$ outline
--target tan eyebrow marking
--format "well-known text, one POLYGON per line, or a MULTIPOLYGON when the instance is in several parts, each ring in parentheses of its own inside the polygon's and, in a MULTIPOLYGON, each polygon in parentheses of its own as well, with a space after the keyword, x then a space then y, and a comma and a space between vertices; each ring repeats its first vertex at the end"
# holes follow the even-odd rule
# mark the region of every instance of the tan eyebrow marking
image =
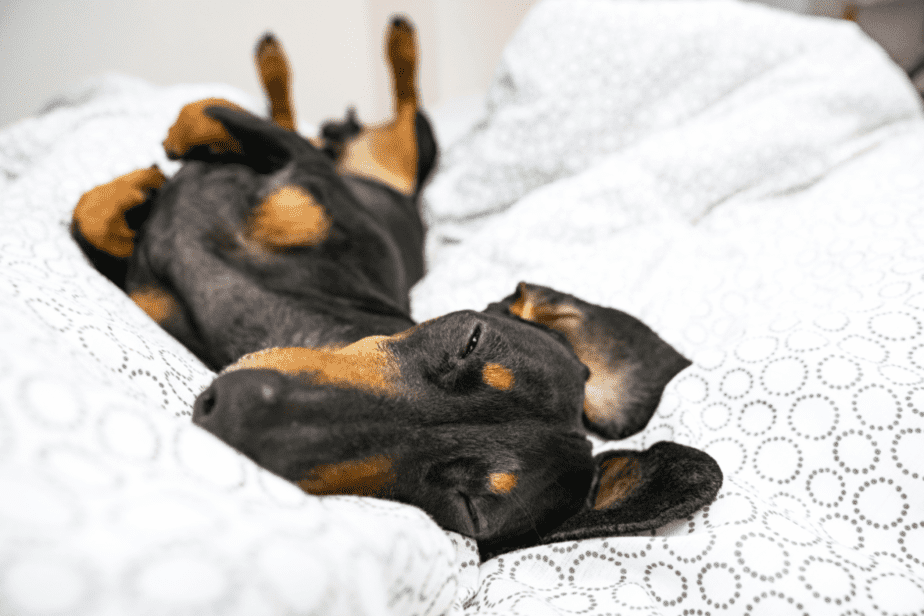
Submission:
POLYGON ((277 249, 295 246, 315 246, 321 243, 328 237, 332 224, 332 219, 321 204, 306 190, 298 186, 291 185, 279 188, 264 199, 256 209, 249 225, 248 233, 254 240, 271 249, 277 249))
POLYGON ((504 494, 508 493, 517 485, 518 479, 516 474, 507 472, 499 472, 497 473, 491 473, 488 478, 490 489, 494 494, 504 494))
POLYGON ((511 389, 515 381, 512 371, 500 364, 494 363, 487 363, 482 370, 482 378, 485 383, 494 388, 505 391, 511 389))
POLYGON ((317 465, 308 471, 305 478, 296 482, 299 487, 306 492, 317 495, 343 494, 375 496, 383 493, 395 480, 391 459, 383 454, 337 463, 317 465))
POLYGON ((307 374, 313 383, 360 389, 376 394, 394 396, 399 394, 400 371, 396 361, 385 344, 391 338, 387 336, 369 336, 347 346, 338 349, 289 347, 272 348, 245 355, 222 372, 227 372, 239 369, 258 368, 270 369, 289 374, 307 374))

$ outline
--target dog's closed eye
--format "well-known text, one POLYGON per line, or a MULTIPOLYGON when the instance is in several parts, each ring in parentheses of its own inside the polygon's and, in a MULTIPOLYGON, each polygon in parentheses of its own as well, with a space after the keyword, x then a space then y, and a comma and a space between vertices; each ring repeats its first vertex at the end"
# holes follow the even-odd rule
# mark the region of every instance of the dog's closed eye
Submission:
POLYGON ((481 324, 479 323, 474 326, 468 338, 467 344, 460 356, 462 360, 469 356, 476 348, 480 339, 482 330, 481 324))

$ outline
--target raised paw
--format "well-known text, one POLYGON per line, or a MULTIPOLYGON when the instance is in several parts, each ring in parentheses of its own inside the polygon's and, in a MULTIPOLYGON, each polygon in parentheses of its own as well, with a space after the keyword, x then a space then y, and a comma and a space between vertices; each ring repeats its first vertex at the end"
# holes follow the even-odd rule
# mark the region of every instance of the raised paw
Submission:
POLYGON ((270 101, 270 111, 272 119, 279 125, 286 129, 294 131, 296 127, 293 107, 290 94, 290 74, 289 63, 281 44, 271 33, 266 33, 258 43, 255 56, 260 79, 270 101))
POLYGON ((392 20, 386 41, 386 53, 392 72, 395 85, 396 98, 400 101, 411 99, 416 99, 416 82, 417 48, 414 28, 408 20, 397 15, 392 20))
POLYGON ((131 209, 147 201, 149 191, 160 187, 167 179, 156 165, 149 168, 137 170, 119 177, 108 183, 94 188, 83 195, 74 209, 73 218, 81 234, 95 247, 118 258, 129 258, 133 252, 135 232, 128 226, 124 215, 131 209))
POLYGON ((241 107, 227 100, 218 98, 207 98, 187 104, 182 108, 176 121, 170 128, 163 145, 168 158, 176 160, 185 157, 193 148, 207 147, 210 153, 217 155, 231 152, 239 154, 243 153, 240 143, 229 134, 221 123, 205 114, 205 108, 212 106, 223 106, 243 111, 241 107))

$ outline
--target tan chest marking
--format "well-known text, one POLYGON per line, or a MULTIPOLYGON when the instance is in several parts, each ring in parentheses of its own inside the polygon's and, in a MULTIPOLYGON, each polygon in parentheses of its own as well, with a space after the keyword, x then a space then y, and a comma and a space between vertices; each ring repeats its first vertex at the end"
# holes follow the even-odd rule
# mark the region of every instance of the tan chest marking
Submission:
POLYGON ((305 374, 316 384, 358 389, 378 395, 399 396, 400 371, 396 360, 387 348, 386 343, 390 338, 385 336, 370 336, 347 346, 337 349, 323 348, 319 349, 295 347, 273 348, 246 355, 232 365, 226 368, 225 372, 241 369, 270 369, 289 374, 305 374))
POLYGON ((211 106, 223 106, 243 111, 241 107, 227 100, 216 98, 207 98, 187 104, 182 108, 177 120, 170 128, 167 136, 163 143, 164 151, 172 158, 180 158, 195 146, 208 146, 213 153, 243 153, 240 143, 230 135, 219 121, 209 117, 204 112, 205 108, 211 106))
POLYGON ((507 494, 517 485, 518 479, 516 474, 507 472, 499 472, 495 473, 491 473, 488 478, 490 490, 496 494, 507 494))
POLYGON ((179 305, 174 296, 163 289, 155 286, 146 286, 131 292, 129 296, 137 305, 157 323, 162 324, 179 312, 179 305))
POLYGON ((382 454, 365 458, 338 463, 317 465, 307 472, 304 478, 296 483, 305 492, 318 495, 343 494, 373 496, 382 494, 395 480, 391 460, 382 454))
POLYGON ((494 363, 486 363, 482 370, 482 380, 488 385, 496 389, 504 391, 510 390, 514 384, 515 380, 512 371, 500 364, 494 363))
POLYGON ((284 186, 266 197, 256 209, 249 223, 248 236, 270 250, 277 250, 297 246, 315 246, 321 243, 328 237, 332 224, 332 219, 310 193, 298 186, 284 186))

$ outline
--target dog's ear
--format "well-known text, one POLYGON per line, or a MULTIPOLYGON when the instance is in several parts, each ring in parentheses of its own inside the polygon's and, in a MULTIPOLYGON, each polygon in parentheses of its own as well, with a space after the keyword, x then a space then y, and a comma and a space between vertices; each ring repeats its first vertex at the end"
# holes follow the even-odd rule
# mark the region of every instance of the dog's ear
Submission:
POLYGON ((478 545, 483 560, 514 550, 538 545, 600 537, 635 535, 658 528, 670 522, 684 518, 714 500, 723 482, 722 471, 714 459, 699 450, 674 443, 661 441, 644 451, 619 450, 602 452, 595 457, 596 474, 583 509, 540 537, 521 537, 514 541, 478 545))
POLYGON ((490 305, 486 311, 503 313, 545 326, 564 335, 578 357, 591 371, 590 377, 585 387, 584 413, 588 427, 602 436, 613 439, 625 438, 643 429, 656 409, 665 386, 680 371, 691 363, 638 319, 618 310, 597 306, 549 288, 521 282, 516 292, 499 302, 490 305))
POLYGON ((654 529, 674 520, 682 519, 714 500, 723 482, 722 471, 714 459, 702 451, 675 443, 662 441, 641 452, 624 450, 602 452, 595 457, 599 473, 588 499, 586 508, 543 537, 543 544, 594 537, 628 535, 654 529))
POLYGON ((216 154, 210 151, 208 146, 191 149, 183 158, 194 158, 206 160, 219 160, 223 162, 236 162, 248 165, 262 173, 269 173, 281 168, 292 159, 296 150, 311 146, 294 132, 286 130, 270 120, 258 117, 244 110, 223 105, 205 106, 202 112, 206 117, 219 121, 236 146, 233 151, 216 154))

